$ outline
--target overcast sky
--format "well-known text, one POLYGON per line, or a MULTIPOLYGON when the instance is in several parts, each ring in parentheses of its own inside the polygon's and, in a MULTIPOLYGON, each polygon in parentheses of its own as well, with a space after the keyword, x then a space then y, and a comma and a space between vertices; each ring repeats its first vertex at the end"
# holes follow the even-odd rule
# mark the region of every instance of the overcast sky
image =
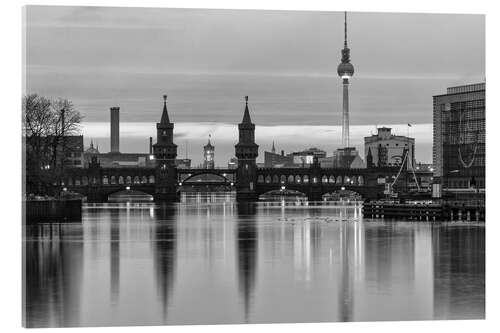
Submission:
MULTIPOLYGON (((149 136, 155 136, 154 123, 160 119, 163 93, 168 93, 170 119, 176 124, 179 155, 184 155, 187 141, 190 157, 198 164, 201 160, 201 146, 210 132, 216 144, 216 163, 223 166, 234 153, 235 138, 220 134, 221 130, 241 121, 243 109, 243 96, 249 95, 253 122, 266 128, 257 133, 257 143, 261 145, 260 155, 276 140, 279 149, 296 150, 316 145, 330 153, 340 145, 341 97, 341 80, 335 75, 343 42, 343 12, 312 12, 233 10, 215 10, 29 6, 26 12, 26 90, 51 97, 70 98, 85 117, 83 131, 87 145, 91 137, 99 142, 101 151, 109 151, 109 106, 121 106, 121 151, 145 151, 149 136)), ((411 134, 417 138, 417 160, 430 161, 432 142, 432 95, 443 94, 448 86, 485 81, 484 15, 348 13, 348 36, 355 73, 350 85, 350 114, 353 127, 353 141, 363 154, 362 138, 379 125, 390 125, 405 136, 406 130, 401 124, 414 123, 411 134)))

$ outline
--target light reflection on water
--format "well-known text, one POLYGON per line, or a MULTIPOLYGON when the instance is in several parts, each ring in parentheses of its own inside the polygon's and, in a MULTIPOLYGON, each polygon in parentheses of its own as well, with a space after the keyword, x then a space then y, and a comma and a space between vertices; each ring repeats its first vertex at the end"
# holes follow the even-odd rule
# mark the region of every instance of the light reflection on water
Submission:
POLYGON ((233 202, 200 203, 188 201, 179 204, 158 206, 153 204, 109 204, 89 206, 85 209, 82 224, 50 224, 27 229, 26 252, 26 325, 30 327, 61 326, 134 325, 345 321, 484 318, 484 225, 416 222, 387 222, 362 219, 360 205, 288 206, 257 204, 237 204, 233 202))

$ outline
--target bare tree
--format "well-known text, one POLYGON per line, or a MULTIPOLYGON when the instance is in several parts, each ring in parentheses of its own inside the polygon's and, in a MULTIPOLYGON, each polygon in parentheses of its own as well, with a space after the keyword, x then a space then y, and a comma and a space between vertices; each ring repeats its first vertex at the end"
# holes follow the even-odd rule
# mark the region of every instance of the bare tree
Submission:
POLYGON ((26 172, 26 183, 28 192, 43 193, 47 193, 55 181, 59 180, 63 173, 66 161, 65 151, 68 150, 66 136, 77 134, 80 130, 79 125, 82 119, 80 114, 69 100, 60 98, 52 100, 36 94, 31 94, 23 97, 23 130, 26 172))

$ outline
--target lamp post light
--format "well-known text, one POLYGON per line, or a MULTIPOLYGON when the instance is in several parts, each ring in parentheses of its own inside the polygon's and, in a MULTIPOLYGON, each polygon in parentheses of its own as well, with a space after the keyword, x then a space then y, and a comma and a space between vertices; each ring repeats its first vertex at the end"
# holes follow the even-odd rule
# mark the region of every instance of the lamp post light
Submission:
POLYGON ((130 190, 130 186, 126 186, 126 189, 127 191, 130 190))

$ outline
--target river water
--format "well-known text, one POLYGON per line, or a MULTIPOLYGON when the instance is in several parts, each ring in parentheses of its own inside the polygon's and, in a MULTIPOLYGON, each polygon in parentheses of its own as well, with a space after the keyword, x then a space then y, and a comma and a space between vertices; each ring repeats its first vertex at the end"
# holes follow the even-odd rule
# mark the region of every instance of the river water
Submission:
POLYGON ((61 224, 57 223, 28 227, 25 238, 25 325, 29 327, 189 324, 308 322, 344 321, 456 319, 484 318, 485 304, 485 224, 381 221, 362 219, 360 204, 325 203, 319 206, 268 204, 238 204, 230 200, 212 203, 187 201, 181 203, 161 206, 150 203, 123 203, 91 205, 84 208, 82 223, 61 224))

